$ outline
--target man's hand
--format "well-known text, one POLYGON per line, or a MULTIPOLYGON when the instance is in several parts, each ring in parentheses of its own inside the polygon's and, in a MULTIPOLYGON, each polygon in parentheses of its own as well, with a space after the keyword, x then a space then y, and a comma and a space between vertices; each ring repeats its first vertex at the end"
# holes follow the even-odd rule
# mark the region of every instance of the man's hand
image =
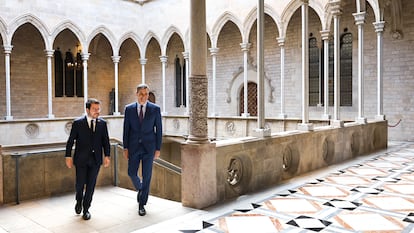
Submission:
POLYGON ((123 155, 128 161, 129 157, 128 149, 124 149, 123 154, 123 155))
POLYGON ((158 150, 156 150, 154 155, 154 159, 158 159, 160 156, 160 151, 158 150))
POLYGON ((104 159, 104 166, 105 168, 109 167, 110 163, 110 157, 109 156, 105 156, 104 159))
POLYGON ((66 157, 65 162, 66 162, 66 166, 69 168, 72 168, 73 166, 73 161, 72 157, 66 157))

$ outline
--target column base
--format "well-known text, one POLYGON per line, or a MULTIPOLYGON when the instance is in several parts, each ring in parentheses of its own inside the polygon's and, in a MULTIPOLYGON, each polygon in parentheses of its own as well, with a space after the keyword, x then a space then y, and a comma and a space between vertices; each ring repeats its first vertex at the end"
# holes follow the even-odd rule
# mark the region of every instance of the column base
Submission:
POLYGON ((335 127, 339 128, 344 127, 344 121, 338 120, 331 120, 331 124, 334 128, 335 127))
POLYGON ((386 120, 386 116, 384 115, 376 115, 375 118, 377 120, 386 120))
POLYGON ((216 159, 216 147, 214 143, 207 144, 196 145, 186 144, 181 144, 181 164, 182 168, 181 191, 181 202, 183 206, 200 209, 213 205, 218 201, 217 192, 216 159))
POLYGON ((168 116, 168 112, 161 112, 161 115, 164 116, 168 116))
POLYGON ((271 135, 271 130, 270 128, 266 128, 262 129, 263 128, 258 128, 253 130, 253 136, 261 138, 266 137, 272 136, 271 135))
POLYGON ((116 116, 120 116, 121 115, 120 112, 114 112, 113 115, 116 116))
POLYGON ((367 118, 363 117, 358 117, 354 120, 358 123, 361 124, 366 124, 367 122, 367 118))
POLYGON ((313 131, 314 129, 313 124, 311 123, 299 123, 298 126, 298 130, 303 131, 313 131))
POLYGON ((55 117, 55 115, 53 114, 48 114, 47 117, 49 119, 54 119, 55 117))
POLYGON ((241 116, 244 117, 249 117, 250 115, 250 113, 242 113, 241 116))
POLYGON ((13 116, 5 116, 4 119, 7 120, 13 120, 13 116))
POLYGON ((287 118, 287 114, 283 113, 281 113, 277 116, 282 119, 286 119, 287 118))
POLYGON ((322 117, 323 120, 330 120, 331 119, 331 115, 327 114, 323 114, 322 117))
POLYGON ((192 135, 189 135, 186 141, 186 143, 191 144, 205 144, 210 143, 210 141, 208 137, 200 137, 192 135))

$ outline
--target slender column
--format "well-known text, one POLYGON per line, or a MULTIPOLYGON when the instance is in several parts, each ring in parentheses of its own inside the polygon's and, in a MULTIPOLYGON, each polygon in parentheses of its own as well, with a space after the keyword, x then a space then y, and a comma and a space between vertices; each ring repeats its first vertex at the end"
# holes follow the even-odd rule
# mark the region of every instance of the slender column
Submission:
POLYGON ((114 102, 115 108, 113 115, 120 115, 120 113, 118 107, 118 101, 119 89, 118 85, 119 79, 118 74, 119 76, 118 68, 119 62, 121 57, 119 56, 113 56, 111 57, 114 64, 114 68, 115 86, 115 98, 114 102))
POLYGON ((322 118, 326 120, 330 119, 329 110, 329 36, 330 32, 327 30, 325 31, 321 31, 321 37, 323 41, 324 55, 324 62, 323 60, 324 66, 324 84, 323 82, 324 87, 324 91, 323 95, 324 101, 324 112, 322 118))
POLYGON ((377 22, 373 23, 377 34, 377 115, 374 117, 378 120, 385 120, 386 118, 384 114, 383 113, 383 33, 385 22, 383 21, 379 21, 381 22, 377 22))
POLYGON ((83 68, 84 86, 84 101, 86 104, 88 97, 88 74, 87 70, 88 65, 88 61, 90 54, 91 53, 83 53, 81 54, 83 63, 83 68))
POLYGON ((13 116, 11 114, 11 94, 10 75, 10 56, 13 46, 9 45, 5 45, 7 46, 4 46, 5 60, 5 68, 6 88, 6 113, 5 120, 13 120, 13 116))
POLYGON ((55 117, 53 114, 52 105, 53 107, 52 98, 53 95, 52 90, 52 58, 54 54, 54 50, 45 50, 45 51, 47 58, 47 69, 48 87, 48 113, 47 117, 50 119, 56 118, 55 117))
POLYGON ((340 110, 340 43, 339 38, 340 40, 339 30, 340 16, 342 13, 340 5, 340 0, 333 0, 332 2, 331 0, 332 9, 332 13, 334 17, 334 113, 332 123, 333 126, 338 127, 343 127, 343 121, 340 121, 339 108, 340 110))
POLYGON ((213 85, 212 89, 213 95, 212 93, 213 101, 213 107, 211 116, 215 116, 217 115, 216 110, 216 60, 217 54, 219 50, 219 48, 210 48, 210 54, 212 58, 212 85, 213 85))
POLYGON ((148 59, 142 58, 140 59, 139 59, 141 66, 141 83, 145 83, 145 67, 147 60, 148 59))
POLYGON ((309 49, 308 26, 308 0, 303 0, 303 3, 301 7, 302 19, 302 123, 297 127, 301 130, 308 131, 313 130, 313 125, 309 121, 309 49))
POLYGON ((163 105, 162 114, 163 116, 167 115, 166 106, 166 66, 168 58, 167 56, 163 55, 159 57, 162 64, 162 85, 163 101, 163 105))
POLYGON ((240 45, 243 52, 243 56, 244 72, 244 111, 242 114, 243 117, 247 117, 251 114, 248 113, 248 54, 251 44, 249 43, 241 43, 240 45))
POLYGON ((286 38, 282 37, 277 38, 277 39, 280 49, 280 80, 281 78, 280 83, 280 101, 281 105, 280 106, 280 112, 279 117, 283 119, 287 118, 287 116, 285 113, 285 96, 284 92, 285 72, 285 39, 286 38))
POLYGON ((365 17, 366 13, 364 12, 354 13, 353 15, 355 19, 355 24, 357 25, 358 29, 358 115, 356 119, 357 122, 363 124, 367 123, 367 119, 364 116, 364 53, 364 31, 365 17))
MULTIPOLYGON (((189 58, 189 52, 183 52, 183 57, 185 61, 186 67, 185 71, 186 75, 186 107, 186 111, 185 115, 189 115, 189 98, 190 100, 189 91, 189 58)), ((213 74, 214 76, 214 73, 213 74)))
POLYGON ((266 137, 271 135, 271 128, 265 128, 265 110, 264 105, 265 107, 264 100, 264 0, 258 0, 257 21, 257 81, 257 115, 258 113, 257 120, 257 127, 252 134, 258 137, 266 137))

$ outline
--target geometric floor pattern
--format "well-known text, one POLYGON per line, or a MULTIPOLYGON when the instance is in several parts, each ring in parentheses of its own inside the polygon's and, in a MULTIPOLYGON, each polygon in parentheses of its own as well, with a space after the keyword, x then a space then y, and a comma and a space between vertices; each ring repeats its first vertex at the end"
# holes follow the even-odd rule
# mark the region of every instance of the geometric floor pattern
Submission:
MULTIPOLYGON (((395 233, 400 232, 414 232, 414 147, 411 143, 406 144, 402 143, 395 151, 388 151, 369 158, 369 159, 307 182, 272 195, 265 199, 251 204, 250 208, 236 208, 221 216, 203 220, 202 229, 193 229, 193 232, 221 232, 225 233, 264 232, 362 232, 370 233, 377 232, 395 233)), ((180 232, 191 232, 188 229, 180 232)))

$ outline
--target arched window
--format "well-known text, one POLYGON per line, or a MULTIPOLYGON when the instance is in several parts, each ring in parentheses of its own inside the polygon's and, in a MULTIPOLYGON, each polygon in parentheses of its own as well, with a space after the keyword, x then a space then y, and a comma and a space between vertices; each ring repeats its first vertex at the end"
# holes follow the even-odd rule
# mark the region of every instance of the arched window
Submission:
MULTIPOLYGON (((257 84, 253 82, 248 82, 248 107, 248 112, 250 115, 251 116, 257 116, 257 84)), ((240 114, 244 112, 244 86, 243 86, 240 91, 239 97, 240 95, 240 102, 239 100, 240 105, 239 106, 239 110, 240 114)))
POLYGON ((175 61, 175 99, 176 107, 186 106, 186 74, 185 69, 186 71, 185 62, 182 66, 180 60, 177 55, 175 61))
POLYGON ((63 92, 64 83, 63 85, 63 63, 62 54, 59 47, 58 49, 54 51, 54 62, 55 70, 54 68, 55 80, 55 97, 63 97, 64 93, 63 92))
POLYGON ((314 36, 309 39, 309 106, 315 106, 320 103, 320 88, 321 84, 320 79, 320 52, 317 44, 317 40, 314 36))
POLYGON ((54 52, 55 88, 55 97, 64 97, 62 96, 71 97, 84 97, 83 76, 83 68, 82 59, 79 51, 76 55, 76 61, 70 49, 65 53, 65 61, 62 60, 62 54, 59 48, 54 52))
POLYGON ((340 63, 340 74, 341 80, 340 82, 341 96, 340 98, 341 106, 352 106, 352 41, 352 33, 345 32, 341 37, 340 44, 341 45, 340 50, 340 54, 341 58, 340 63))
MULTIPOLYGON (((345 29, 340 39, 340 102, 340 106, 352 106, 352 41, 352 34, 345 29)), ((329 79, 328 83, 329 93, 329 106, 334 106, 334 43, 332 39, 329 42, 329 79)), ((321 73, 321 93, 324 93, 324 63, 320 61, 321 73)), ((322 57, 321 61, 325 60, 324 59, 324 52, 322 47, 321 57, 322 57)), ((321 99, 322 104, 325 104, 323 96, 321 99)))

